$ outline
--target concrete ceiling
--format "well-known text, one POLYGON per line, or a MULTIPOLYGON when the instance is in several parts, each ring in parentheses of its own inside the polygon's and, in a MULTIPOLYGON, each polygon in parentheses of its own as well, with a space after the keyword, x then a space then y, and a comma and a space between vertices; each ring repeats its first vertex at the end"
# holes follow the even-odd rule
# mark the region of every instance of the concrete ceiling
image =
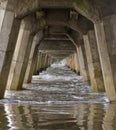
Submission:
MULTIPOLYGON (((15 11, 16 18, 18 18, 22 19, 30 15, 34 15, 35 19, 35 24, 33 28, 32 27, 32 32, 36 33, 41 30, 44 32, 43 39, 39 47, 40 51, 54 57, 63 57, 63 58, 69 55, 75 51, 78 44, 81 43, 82 36, 84 33, 85 35, 88 30, 93 29, 93 23, 102 20, 103 17, 108 15, 112 13, 116 13, 116 7, 115 9, 116 1, 116 0, 14 0, 9 0, 9 4, 8 8, 10 9, 14 9, 15 11)), ((7 0, 0 0, 0 2, 5 1, 7 0)))

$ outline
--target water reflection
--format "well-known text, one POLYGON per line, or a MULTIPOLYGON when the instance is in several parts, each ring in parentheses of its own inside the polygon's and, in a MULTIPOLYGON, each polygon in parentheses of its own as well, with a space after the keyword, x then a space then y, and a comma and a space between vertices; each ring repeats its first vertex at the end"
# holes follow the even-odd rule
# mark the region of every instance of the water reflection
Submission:
POLYGON ((58 130, 56 129, 62 130, 60 129, 67 130, 116 130, 116 104, 104 104, 106 105, 100 104, 87 104, 79 103, 79 104, 57 105, 45 105, 19 106, 16 104, 5 104, 4 106, 0 106, 0 130, 37 130, 41 129, 46 130, 58 130))
POLYGON ((4 106, 0 106, 0 130, 48 130, 116 130, 116 104, 110 104, 106 105, 100 104, 88 104, 78 103, 80 104, 64 105, 43 105, 23 106, 19 106, 15 104, 9 105, 11 104, 5 104, 4 106))
POLYGON ((5 99, 0 101, 0 130, 116 130, 116 103, 111 104, 106 102, 107 100, 105 93, 99 93, 101 94, 91 92, 90 86, 85 85, 84 81, 83 81, 82 77, 78 76, 68 68, 64 66, 57 65, 53 65, 53 66, 47 69, 47 71, 42 73, 38 76, 33 78, 32 83, 23 87, 26 88, 22 91, 7 91, 6 94, 5 99))
POLYGON ((104 121, 103 126, 104 130, 116 130, 116 103, 111 103, 113 104, 109 104, 107 107, 106 113, 104 119, 104 120, 103 123, 104 121))

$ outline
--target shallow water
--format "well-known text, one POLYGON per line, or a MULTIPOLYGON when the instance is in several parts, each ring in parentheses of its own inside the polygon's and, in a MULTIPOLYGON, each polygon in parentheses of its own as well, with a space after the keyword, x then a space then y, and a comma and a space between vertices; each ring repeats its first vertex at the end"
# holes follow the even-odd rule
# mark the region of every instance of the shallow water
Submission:
POLYGON ((84 82, 82 77, 77 75, 68 68, 62 64, 54 64, 38 76, 33 76, 32 83, 30 84, 24 84, 22 91, 6 91, 5 97, 6 98, 0 101, 0 130, 116 130, 116 103, 111 104, 109 103, 105 93, 95 93, 91 92, 91 87, 84 82))

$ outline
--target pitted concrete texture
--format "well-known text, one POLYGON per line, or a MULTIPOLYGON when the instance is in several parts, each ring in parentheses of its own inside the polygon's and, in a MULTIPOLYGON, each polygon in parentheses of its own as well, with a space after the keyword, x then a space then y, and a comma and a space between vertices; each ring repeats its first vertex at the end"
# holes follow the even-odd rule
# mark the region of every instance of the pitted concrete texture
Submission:
POLYGON ((91 84, 98 92, 103 90, 104 88, 99 86, 105 86, 105 90, 110 101, 116 101, 116 68, 115 70, 116 62, 115 58, 116 56, 116 14, 116 0, 51 0, 0 0, 0 65, 0 97, 3 97, 7 83, 9 89, 13 89, 17 90, 22 88, 23 81, 30 82, 32 75, 44 69, 52 63, 58 59, 67 59, 67 64, 74 70, 82 75, 86 81, 91 80, 91 84), (37 34, 41 33, 41 35, 37 34))

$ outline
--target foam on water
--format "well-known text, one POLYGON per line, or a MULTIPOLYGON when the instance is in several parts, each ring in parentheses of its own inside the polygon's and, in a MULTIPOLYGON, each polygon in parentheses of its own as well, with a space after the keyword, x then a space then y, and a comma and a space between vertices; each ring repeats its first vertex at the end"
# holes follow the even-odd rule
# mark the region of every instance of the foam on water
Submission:
POLYGON ((105 130, 104 128, 115 130, 116 126, 115 120, 116 114, 116 104, 107 104, 107 98, 105 93, 93 93, 91 90, 91 86, 84 82, 83 78, 75 73, 65 66, 64 61, 61 63, 56 63, 52 65, 45 71, 44 71, 39 75, 32 77, 32 83, 23 85, 23 91, 7 91, 4 99, 0 101, 0 130, 105 130), (110 112, 110 117, 109 115, 110 112))

